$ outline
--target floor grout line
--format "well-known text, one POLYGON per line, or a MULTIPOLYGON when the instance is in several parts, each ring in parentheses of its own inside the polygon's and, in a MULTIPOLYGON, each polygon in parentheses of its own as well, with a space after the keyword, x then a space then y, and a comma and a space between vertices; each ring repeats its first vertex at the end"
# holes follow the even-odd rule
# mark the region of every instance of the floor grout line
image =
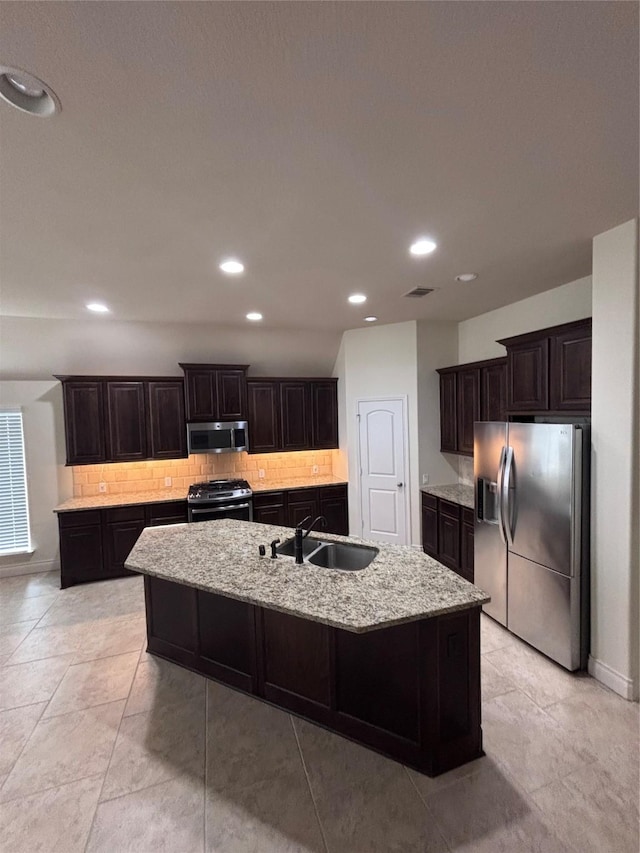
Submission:
POLYGON ((5 805, 21 799, 25 799, 54 790, 79 782, 85 779, 100 777, 101 773, 91 773, 86 775, 53 785, 52 785, 15 796, 5 800, 0 801, 0 808, 5 805))
POLYGON ((329 847, 322 822, 320 816, 313 789, 298 734, 293 717, 289 714, 289 719, 293 730, 301 761, 315 813, 321 836, 325 849, 326 853, 329 853, 329 847))
MULTIPOLYGON (((444 844, 447 851, 451 851, 451 848, 439 824, 435 815, 426 802, 411 775, 407 767, 403 765, 403 768, 409 780, 410 784, 415 790, 419 800, 432 820, 444 844)), ((448 785, 442 788, 443 790, 452 786, 448 785)))

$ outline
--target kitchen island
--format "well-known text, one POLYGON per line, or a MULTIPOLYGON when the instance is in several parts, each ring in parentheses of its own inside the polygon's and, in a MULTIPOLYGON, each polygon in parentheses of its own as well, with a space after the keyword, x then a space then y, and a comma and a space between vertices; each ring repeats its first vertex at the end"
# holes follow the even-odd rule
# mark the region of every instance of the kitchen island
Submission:
MULTIPOLYGON (((128 569, 145 574, 148 651, 299 715, 430 775, 436 775, 482 755, 480 712, 480 608, 490 597, 417 549, 369 542, 380 551, 368 568, 349 572, 295 563, 292 557, 260 557, 258 548, 276 539, 292 538, 293 529, 232 520, 144 529, 125 564, 128 569)), ((351 537, 310 534, 326 542, 361 542, 351 537)))

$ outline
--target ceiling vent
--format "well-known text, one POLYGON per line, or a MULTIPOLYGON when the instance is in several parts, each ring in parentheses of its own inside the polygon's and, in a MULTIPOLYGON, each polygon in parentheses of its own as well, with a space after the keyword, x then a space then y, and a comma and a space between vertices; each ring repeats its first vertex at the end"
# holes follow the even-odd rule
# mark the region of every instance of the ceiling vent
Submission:
POLYGON ((435 288, 417 287, 404 294, 405 297, 420 298, 425 296, 433 292, 435 288))

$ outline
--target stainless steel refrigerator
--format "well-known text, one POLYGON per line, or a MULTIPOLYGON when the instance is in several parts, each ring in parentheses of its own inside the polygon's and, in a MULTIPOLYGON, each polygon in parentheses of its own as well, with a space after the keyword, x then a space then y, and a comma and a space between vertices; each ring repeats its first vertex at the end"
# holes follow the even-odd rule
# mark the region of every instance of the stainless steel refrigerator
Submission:
POLYGON ((585 669, 588 652, 589 514, 589 427, 571 424, 476 422, 474 431, 475 527, 474 556, 475 583, 491 595, 492 601, 483 607, 487 613, 514 633, 569 670, 585 669))

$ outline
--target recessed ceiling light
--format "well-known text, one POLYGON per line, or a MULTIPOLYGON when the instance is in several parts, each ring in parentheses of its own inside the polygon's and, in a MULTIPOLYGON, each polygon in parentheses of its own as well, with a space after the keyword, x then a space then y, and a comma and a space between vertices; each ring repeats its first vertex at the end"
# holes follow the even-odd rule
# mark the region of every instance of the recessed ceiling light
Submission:
POLYGON ((455 280, 461 282, 468 282, 473 281, 478 278, 478 274, 474 273, 465 273, 467 274, 462 274, 455 276, 455 280))
POLYGON ((246 315, 246 319, 247 319, 251 321, 259 321, 263 319, 263 315, 261 313, 257 312, 251 312, 246 315))
POLYGON ((377 321, 378 318, 375 316, 368 316, 364 318, 365 323, 366 322, 373 322, 377 321))
POLYGON ((362 294, 353 294, 348 297, 348 301, 353 304, 359 304, 364 303, 367 299, 366 295, 362 294))
POLYGON ((61 109, 59 100, 53 91, 40 79, 19 69, 4 66, 0 66, 0 97, 13 106, 25 112, 42 117, 48 117, 61 109))
POLYGON ((105 305, 101 303, 88 303, 85 307, 89 310, 98 313, 109 313, 110 309, 105 305))
POLYGON ((244 264, 238 260, 233 258, 229 258, 220 263, 219 268, 224 272, 228 274, 235 275, 242 273, 244 270, 244 264))
POLYGON ((423 256, 431 253, 437 248, 437 244, 433 240, 426 238, 419 238, 413 242, 410 247, 410 253, 415 256, 423 256))

